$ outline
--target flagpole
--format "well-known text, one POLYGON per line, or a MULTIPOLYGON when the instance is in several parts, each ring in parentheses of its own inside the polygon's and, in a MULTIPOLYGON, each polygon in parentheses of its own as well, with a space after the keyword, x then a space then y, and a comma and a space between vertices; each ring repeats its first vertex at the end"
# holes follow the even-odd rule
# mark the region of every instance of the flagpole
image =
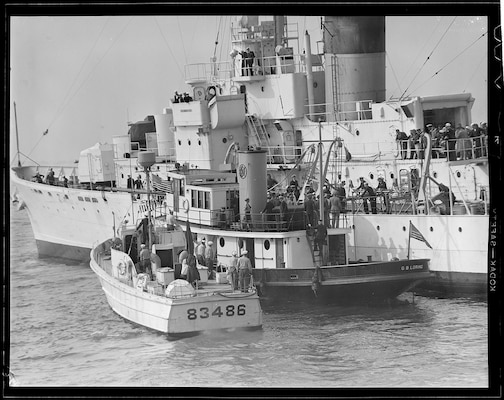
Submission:
POLYGON ((411 221, 409 221, 409 230, 408 239, 407 256, 408 261, 410 257, 410 247, 411 231, 411 221))

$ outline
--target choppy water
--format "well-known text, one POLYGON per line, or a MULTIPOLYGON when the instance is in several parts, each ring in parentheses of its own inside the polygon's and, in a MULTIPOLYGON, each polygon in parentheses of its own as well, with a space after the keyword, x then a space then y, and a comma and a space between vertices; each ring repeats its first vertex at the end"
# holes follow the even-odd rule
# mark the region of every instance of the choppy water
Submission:
POLYGON ((15 376, 17 386, 28 387, 63 386, 211 387, 354 388, 488 388, 488 337, 487 302, 474 299, 446 299, 415 296, 409 293, 399 296, 411 304, 380 306, 358 306, 348 307, 292 304, 263 308, 263 329, 258 331, 206 333, 193 337, 170 341, 165 335, 133 324, 116 315, 109 307, 96 277, 87 264, 68 265, 56 260, 38 259, 35 244, 26 212, 11 208, 10 319, 10 367, 15 376))

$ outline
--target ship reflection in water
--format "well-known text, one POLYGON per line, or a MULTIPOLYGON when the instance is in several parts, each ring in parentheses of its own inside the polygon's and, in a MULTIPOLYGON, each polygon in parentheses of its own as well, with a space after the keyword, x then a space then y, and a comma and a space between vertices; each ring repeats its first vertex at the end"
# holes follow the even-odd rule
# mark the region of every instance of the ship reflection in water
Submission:
POLYGON ((488 388, 487 302, 474 299, 455 298, 451 299, 423 297, 405 293, 394 304, 337 306, 291 303, 263 306, 263 330, 249 332, 213 332, 173 341, 162 334, 128 322, 111 311, 93 273, 87 264, 65 265, 56 260, 37 258, 37 252, 26 211, 16 212, 11 206, 11 290, 10 365, 18 386, 46 387, 51 386, 218 387, 253 388, 267 387, 330 388, 412 387, 433 388, 488 388))

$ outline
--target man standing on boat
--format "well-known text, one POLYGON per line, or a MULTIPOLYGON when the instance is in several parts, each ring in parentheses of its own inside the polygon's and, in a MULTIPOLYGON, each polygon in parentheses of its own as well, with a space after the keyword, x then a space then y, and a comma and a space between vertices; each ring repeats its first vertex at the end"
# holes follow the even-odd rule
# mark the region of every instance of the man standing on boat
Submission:
POLYGON ((203 238, 196 248, 196 252, 195 253, 198 263, 203 266, 205 265, 205 253, 206 247, 205 242, 205 238, 203 238))
POLYGON ((166 217, 166 229, 170 231, 175 229, 176 220, 173 214, 173 209, 172 211, 170 208, 169 213, 166 217))
POLYGON ((214 252, 213 243, 212 241, 209 241, 207 246, 205 250, 205 263, 208 270, 209 275, 209 279, 215 279, 214 266, 214 260, 215 256, 214 252))
POLYGON ((407 153, 408 141, 408 137, 406 133, 401 131, 398 129, 396 129, 396 140, 398 143, 400 151, 401 157, 401 159, 406 159, 407 153))
POLYGON ((244 215, 245 227, 247 231, 250 231, 251 227, 251 207, 249 198, 248 197, 245 201, 244 215))
POLYGON ((334 228, 339 228, 339 221, 341 209, 341 201, 336 191, 337 190, 334 190, 329 200, 329 205, 331 220, 331 227, 334 228))
POLYGON ((233 250, 232 252, 232 256, 229 267, 227 273, 227 277, 228 281, 231 285, 233 291, 238 289, 238 264, 239 258, 238 260, 237 252, 233 250))
POLYGON ((316 229, 314 243, 315 241, 314 250, 315 251, 319 251, 322 253, 325 242, 327 235, 327 229, 325 225, 323 224, 322 220, 319 220, 318 224, 315 229, 316 229))
POLYGON ((134 183, 134 181, 132 177, 130 176, 132 175, 128 175, 127 184, 127 188, 129 189, 133 189, 134 183))
POLYGON ((147 249, 146 245, 142 243, 141 246, 141 250, 139 256, 139 261, 140 259, 139 265, 141 272, 150 274, 151 267, 150 266, 150 253, 149 249, 147 249))
POLYGON ((247 255, 248 251, 244 249, 241 253, 241 257, 238 260, 239 287, 242 292, 247 292, 250 284, 250 278, 252 274, 252 265, 250 260, 247 255))
POLYGON ((307 220, 307 225, 309 226, 313 226, 315 218, 314 219, 315 209, 315 204, 313 200, 313 196, 311 193, 307 195, 307 198, 304 204, 304 208, 307 220))

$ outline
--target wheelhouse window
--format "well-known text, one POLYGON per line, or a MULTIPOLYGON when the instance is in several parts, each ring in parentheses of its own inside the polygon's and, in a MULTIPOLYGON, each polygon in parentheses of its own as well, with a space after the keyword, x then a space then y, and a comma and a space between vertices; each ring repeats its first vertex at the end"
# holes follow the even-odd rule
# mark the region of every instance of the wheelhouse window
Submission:
POLYGON ((195 190, 191 190, 191 203, 192 207, 203 209, 210 209, 210 193, 205 191, 195 190))

